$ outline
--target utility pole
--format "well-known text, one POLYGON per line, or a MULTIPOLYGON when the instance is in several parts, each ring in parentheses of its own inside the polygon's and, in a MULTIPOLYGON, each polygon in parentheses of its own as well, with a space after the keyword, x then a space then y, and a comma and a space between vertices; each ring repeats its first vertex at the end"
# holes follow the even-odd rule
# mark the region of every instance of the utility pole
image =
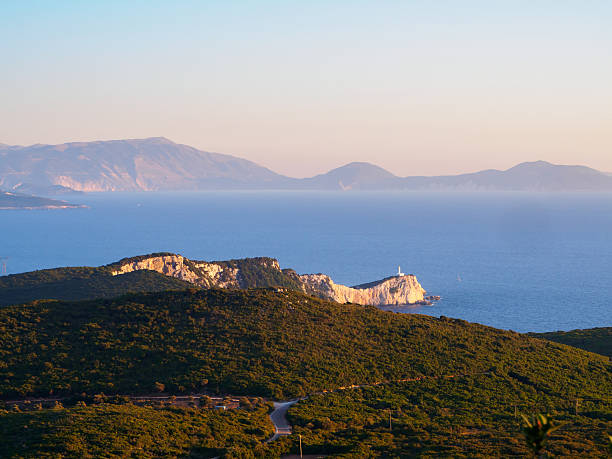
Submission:
POLYGON ((579 399, 577 398, 575 402, 575 415, 578 415, 579 399))
POLYGON ((299 442, 300 458, 304 457, 302 455, 302 439, 301 434, 298 434, 299 438, 299 442))

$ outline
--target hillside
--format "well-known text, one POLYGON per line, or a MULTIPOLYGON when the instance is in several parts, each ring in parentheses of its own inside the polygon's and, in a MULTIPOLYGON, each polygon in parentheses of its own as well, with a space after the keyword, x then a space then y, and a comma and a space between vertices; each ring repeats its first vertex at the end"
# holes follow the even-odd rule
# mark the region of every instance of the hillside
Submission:
POLYGON ((140 456, 241 457, 275 458, 298 450, 296 434, 273 443, 261 443, 272 432, 263 407, 222 413, 199 408, 172 408, 154 401, 141 408, 120 397, 110 398, 95 394, 152 394, 161 389, 170 394, 207 392, 271 396, 277 399, 308 395, 288 412, 295 433, 301 435, 305 453, 319 453, 339 457, 508 457, 528 455, 520 433, 518 413, 548 412, 567 425, 553 435, 546 449, 557 457, 602 457, 612 416, 612 374, 608 358, 564 345, 454 319, 384 312, 374 307, 345 305, 313 298, 297 292, 272 289, 238 290, 194 290, 133 294, 114 299, 79 302, 43 301, 0 308, 0 398, 5 400, 33 396, 60 397, 65 406, 24 412, 0 410, 0 454, 7 457, 56 457, 58 453, 75 456, 103 451, 104 457, 123 457, 136 447, 140 456))
POLYGON ((0 358, 4 363, 0 371, 0 397, 71 393, 146 393, 154 390, 156 381, 162 383, 172 392, 196 391, 205 389, 240 394, 288 397, 354 384, 415 377, 425 375, 472 374, 489 371, 529 385, 536 391, 586 397, 600 396, 612 389, 612 379, 607 358, 558 344, 459 320, 383 312, 376 308, 332 303, 292 291, 211 289, 127 295, 117 299, 82 302, 40 301, 25 305, 4 307, 0 311, 0 358))
POLYGON ((607 356, 612 358, 612 327, 600 327, 589 329, 579 330, 550 332, 544 333, 529 333, 530 336, 541 338, 556 342, 565 344, 592 352, 607 356))
POLYGON ((263 446, 262 442, 273 434, 273 429, 265 407, 252 410, 233 410, 228 412, 194 409, 140 407, 129 404, 122 405, 102 404, 101 405, 51 409, 38 411, 0 413, 0 457, 5 458, 13 457, 34 459, 43 458, 86 458, 131 457, 175 457, 208 458, 222 455, 226 457, 247 457, 252 451, 259 452, 263 446))
POLYGON ((152 271, 143 270, 119 276, 112 276, 107 268, 96 268, 82 267, 80 268, 56 268, 0 277, 0 306, 22 303, 40 299, 79 300, 101 298, 112 298, 130 292, 154 292, 166 290, 182 290, 188 288, 196 288, 193 284, 152 271))
POLYGON ((606 396, 581 401, 576 409, 575 398, 560 392, 545 392, 538 390, 527 380, 522 381, 495 374, 477 376, 433 379, 317 395, 295 405, 289 412, 295 433, 301 435, 305 453, 335 453, 333 457, 360 458, 452 457, 456 458, 533 457, 522 439, 520 414, 530 415, 538 412, 553 413, 554 422, 563 425, 548 441, 545 449, 549 456, 559 458, 606 457, 607 437, 612 421, 612 401, 606 396))
POLYGON ((245 159, 229 155, 202 151, 192 147, 175 143, 163 137, 155 138, 65 143, 56 145, 9 146, 0 144, 0 186, 7 190, 33 194, 49 195, 78 191, 156 191, 201 190, 371 190, 503 191, 612 191, 612 179, 610 175, 585 166, 556 165, 544 161, 524 162, 506 170, 487 170, 451 176, 416 176, 400 177, 378 166, 365 162, 353 162, 313 177, 298 179, 281 175, 245 159))

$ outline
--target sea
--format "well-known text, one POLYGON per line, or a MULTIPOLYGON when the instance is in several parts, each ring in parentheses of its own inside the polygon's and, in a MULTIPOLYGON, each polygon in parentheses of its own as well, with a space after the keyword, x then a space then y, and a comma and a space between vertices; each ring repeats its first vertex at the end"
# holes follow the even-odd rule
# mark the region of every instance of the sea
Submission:
POLYGON ((63 266, 98 266, 131 256, 163 251, 179 253, 194 260, 217 260, 261 256, 277 257, 282 267, 294 268, 298 273, 326 273, 339 284, 354 285, 394 275, 400 265, 403 272, 415 274, 429 294, 442 296, 433 306, 397 306, 384 308, 398 312, 453 317, 518 332, 568 330, 612 325, 612 194, 522 193, 368 192, 282 192, 92 193, 68 197, 69 201, 88 205, 83 209, 0 211, 0 257, 5 257, 6 274, 63 266))

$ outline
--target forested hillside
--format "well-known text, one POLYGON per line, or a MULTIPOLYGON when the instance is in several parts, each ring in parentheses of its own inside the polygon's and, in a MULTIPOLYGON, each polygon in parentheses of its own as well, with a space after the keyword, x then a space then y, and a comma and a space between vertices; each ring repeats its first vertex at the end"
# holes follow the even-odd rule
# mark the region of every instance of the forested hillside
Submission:
POLYGON ((454 319, 385 312, 373 307, 328 302, 293 291, 273 288, 245 290, 208 289, 128 294, 118 298, 76 302, 45 300, 0 308, 0 397, 7 401, 35 396, 60 399, 66 406, 25 412, 0 410, 0 455, 8 457, 123 457, 131 450, 137 457, 275 457, 298 450, 295 435, 264 445, 271 432, 265 408, 257 406, 223 414, 202 408, 176 408, 153 402, 147 407, 136 406, 122 396, 138 394, 221 393, 268 396, 277 399, 308 395, 288 412, 295 432, 302 435, 305 452, 345 457, 481 457, 526 455, 518 414, 544 412, 566 424, 552 436, 547 450, 560 457, 602 456, 612 421, 612 375, 608 358, 565 345, 454 319), (103 394, 119 394, 117 405, 105 405, 103 394))
POLYGON ((529 335, 576 347, 604 355, 612 358, 612 327, 597 327, 599 328, 573 330, 566 332, 562 331, 542 333, 530 333, 529 335))
POLYGON ((56 268, 0 277, 0 306, 22 303, 40 299, 80 300, 102 298, 113 298, 129 292, 153 292, 191 288, 197 288, 193 284, 152 271, 145 270, 129 273, 119 276, 112 276, 108 268, 76 267, 78 268, 56 268))
POLYGON ((14 457, 34 459, 43 458, 114 458, 137 457, 141 458, 164 457, 210 458, 220 456, 237 458, 252 457, 254 453, 269 457, 268 450, 264 453, 264 441, 273 434, 273 426, 267 415, 268 407, 261 407, 251 410, 216 411, 196 408, 141 407, 129 404, 123 405, 102 404, 94 406, 82 406, 23 412, 0 412, 0 458, 14 457))
POLYGON ((113 298, 129 292, 154 292, 216 286, 220 285, 225 288, 241 288, 282 287, 302 291, 302 284, 298 275, 291 269, 280 270, 277 260, 266 257, 250 258, 208 262, 190 260, 181 256, 166 252, 125 258, 117 262, 98 267, 68 267, 47 269, 5 276, 0 276, 0 306, 32 301, 40 299, 81 300, 103 298, 113 298), (187 280, 176 273, 169 274, 165 269, 139 266, 137 270, 122 273, 121 267, 160 257, 173 257, 182 261, 193 276, 187 280), (212 266, 220 271, 214 279, 204 270, 198 267, 203 264, 212 266))
POLYGON ((117 299, 80 302, 38 301, 25 305, 4 307, 0 312, 0 397, 79 393, 145 393, 153 391, 158 381, 172 392, 210 390, 241 394, 289 397, 342 386, 416 377, 490 372, 528 384, 539 391, 550 393, 562 392, 570 396, 597 396, 612 387, 607 358, 562 345, 459 320, 380 311, 376 308, 327 302, 292 291, 212 289, 127 295, 117 299))
MULTIPOLYGON (((606 395, 579 400, 563 391, 541 391, 529 381, 492 374, 467 377, 433 379, 317 395, 295 405, 289 412, 296 434, 301 434, 306 453, 334 453, 339 457, 397 458, 416 457, 488 458, 495 457, 532 457, 521 432, 523 424, 520 414, 549 413, 554 423, 563 427, 553 433, 545 448, 550 457, 606 457, 608 434, 612 425, 612 400, 606 395)), ((287 447, 296 450, 295 442, 287 447)))

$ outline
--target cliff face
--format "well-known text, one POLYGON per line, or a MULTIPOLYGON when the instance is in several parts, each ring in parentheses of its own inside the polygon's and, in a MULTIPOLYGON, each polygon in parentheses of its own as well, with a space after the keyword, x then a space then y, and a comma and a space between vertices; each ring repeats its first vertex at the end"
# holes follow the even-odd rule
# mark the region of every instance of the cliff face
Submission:
POLYGON ((204 288, 286 287, 301 290, 309 294, 343 303, 347 302, 374 305, 398 305, 424 302, 425 292, 414 275, 395 276, 360 286, 350 287, 334 283, 329 276, 322 274, 297 275, 291 270, 281 270, 277 260, 269 258, 257 258, 216 262, 194 261, 177 254, 155 254, 149 256, 145 256, 122 260, 109 266, 112 275, 119 275, 139 270, 151 270, 189 282, 204 288))
POLYGON ((155 255, 148 257, 139 257, 118 262, 111 271, 111 275, 119 275, 139 270, 151 270, 192 283, 205 288, 215 287, 224 288, 240 288, 240 284, 238 280, 238 269, 225 266, 213 262, 209 263, 190 260, 180 255, 171 254, 155 255))
POLYGON ((393 305, 412 304, 424 302, 424 296, 426 292, 419 283, 414 275, 395 276, 370 284, 365 288, 359 287, 350 287, 334 283, 329 276, 322 274, 308 274, 299 276, 306 287, 306 291, 318 292, 340 303, 348 302, 353 303, 375 305, 393 305))

